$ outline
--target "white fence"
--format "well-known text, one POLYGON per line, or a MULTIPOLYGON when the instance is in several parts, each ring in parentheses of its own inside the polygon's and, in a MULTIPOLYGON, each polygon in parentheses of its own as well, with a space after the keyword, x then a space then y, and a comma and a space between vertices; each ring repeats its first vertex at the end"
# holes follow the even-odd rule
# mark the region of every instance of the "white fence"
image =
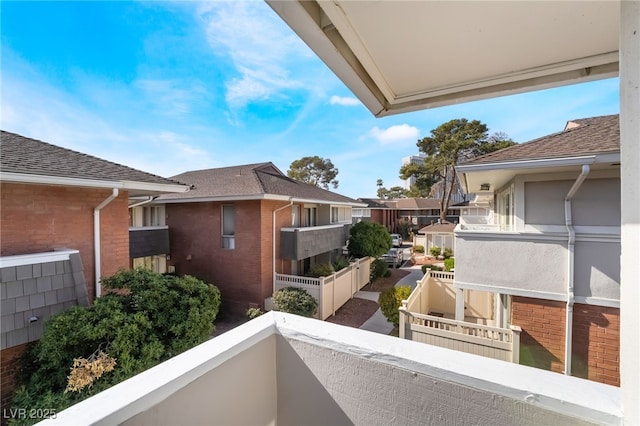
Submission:
MULTIPOLYGON (((443 300, 447 301, 446 305, 455 306, 455 292, 453 288, 453 273, 447 272, 436 272, 428 270, 423 279, 418 282, 416 287, 407 300, 403 301, 400 311, 399 337, 406 339, 492 358, 519 363, 519 343, 520 328, 516 326, 506 329, 464 321, 458 321, 428 314, 437 307, 443 306, 443 300)), ((473 311, 487 311, 479 307, 473 311)), ((479 301, 480 306, 485 305, 484 301, 479 301)))
POLYGON ((352 263, 347 267, 329 276, 317 278, 280 274, 276 274, 274 292, 287 287, 295 287, 304 289, 318 301, 318 317, 323 320, 334 314, 343 305, 352 298, 354 294, 367 284, 369 281, 371 258, 362 258, 352 263))

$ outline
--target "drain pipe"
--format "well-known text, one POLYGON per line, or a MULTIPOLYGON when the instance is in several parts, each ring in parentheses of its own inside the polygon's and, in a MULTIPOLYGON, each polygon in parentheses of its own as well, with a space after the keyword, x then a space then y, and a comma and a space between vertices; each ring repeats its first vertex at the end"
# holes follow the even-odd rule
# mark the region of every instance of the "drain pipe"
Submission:
POLYGON ((112 194, 104 200, 104 201, 94 208, 94 252, 95 274, 95 297, 98 298, 101 294, 101 286, 100 282, 101 272, 100 229, 100 210, 103 208, 116 198, 119 194, 118 188, 113 188, 112 194))
POLYGON ((290 196, 289 204, 283 206, 273 210, 272 215, 273 215, 272 220, 272 243, 273 247, 272 254, 272 293, 275 292, 275 286, 276 278, 275 280, 276 270, 276 213, 289 207, 293 206, 293 201, 290 196))
POLYGON ((590 166, 586 164, 582 166, 582 171, 567 194, 564 200, 565 222, 568 234, 567 286, 567 293, 565 343, 565 366, 564 375, 571 375, 572 336, 574 295, 574 267, 575 255, 574 251, 575 247, 575 232, 572 222, 572 200, 581 185, 586 178, 590 171, 590 166))

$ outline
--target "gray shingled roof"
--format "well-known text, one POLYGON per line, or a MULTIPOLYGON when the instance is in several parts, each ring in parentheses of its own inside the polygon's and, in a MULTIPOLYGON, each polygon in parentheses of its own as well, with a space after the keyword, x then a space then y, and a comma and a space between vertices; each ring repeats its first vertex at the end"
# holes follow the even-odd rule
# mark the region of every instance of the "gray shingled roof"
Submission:
POLYGON ((114 181, 128 181, 161 184, 176 185, 178 182, 85 154, 6 131, 0 131, 0 170, 4 172, 91 180, 114 181))
POLYGON ((361 203, 356 200, 315 186, 291 179, 285 175, 271 162, 260 163, 185 172, 172 178, 193 186, 189 193, 177 194, 167 194, 160 197, 158 201, 167 200, 210 198, 215 198, 219 197, 232 198, 260 197, 266 195, 277 195, 307 200, 314 200, 341 203, 361 203))
POLYGON ((549 135, 503 149, 459 164, 465 166, 469 165, 529 160, 556 158, 618 152, 620 151, 619 115, 611 115, 573 120, 569 121, 564 131, 549 135))
POLYGON ((444 222, 442 223, 434 223, 426 226, 422 228, 418 231, 419 234, 436 233, 453 233, 455 228, 456 224, 448 222, 444 222))

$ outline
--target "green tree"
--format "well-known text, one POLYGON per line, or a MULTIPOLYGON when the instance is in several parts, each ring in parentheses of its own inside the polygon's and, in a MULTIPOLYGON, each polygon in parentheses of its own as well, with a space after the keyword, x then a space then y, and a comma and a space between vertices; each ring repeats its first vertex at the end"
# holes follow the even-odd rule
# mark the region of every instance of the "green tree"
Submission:
POLYGON ((373 257, 378 257, 389 251, 392 245, 391 236, 385 227, 378 223, 366 222, 362 221, 352 226, 348 243, 348 250, 351 256, 358 258, 370 256, 373 257))
POLYGON ((407 190, 399 186, 395 186, 388 189, 383 186, 383 181, 378 178, 377 183, 378 188, 377 193, 378 198, 383 199, 389 199, 406 198, 408 193, 407 190))
MULTIPOLYGON (((143 268, 132 271, 122 271, 111 277, 102 279, 105 288, 118 290, 96 299, 91 307, 74 307, 53 317, 46 323, 42 338, 30 349, 21 366, 23 386, 14 394, 14 407, 30 409, 46 407, 58 411, 116 384, 206 340, 213 330, 213 324, 220 305, 220 292, 216 287, 189 276, 181 277, 159 275, 143 268), (70 371, 76 359, 92 360, 99 354, 105 354, 115 360, 115 367, 82 389, 64 392, 70 382, 70 371)), ((11 424, 25 423, 17 420, 11 424)))
POLYGON ((333 164, 330 159, 325 159, 317 156, 306 157, 296 160, 291 163, 287 174, 290 178, 317 186, 328 190, 330 184, 333 188, 337 188, 339 183, 336 178, 339 171, 333 164))
POLYGON ((400 170, 401 177, 415 175, 423 189, 427 187, 431 188, 435 183, 440 182, 443 190, 440 199, 440 216, 442 220, 446 220, 446 213, 450 203, 451 195, 457 182, 457 177, 455 165, 466 160, 498 150, 516 144, 505 133, 495 133, 489 137, 487 126, 477 120, 470 121, 462 117, 462 119, 454 119, 442 124, 430 132, 430 136, 425 137, 417 141, 418 149, 427 155, 424 164, 403 166, 400 170))

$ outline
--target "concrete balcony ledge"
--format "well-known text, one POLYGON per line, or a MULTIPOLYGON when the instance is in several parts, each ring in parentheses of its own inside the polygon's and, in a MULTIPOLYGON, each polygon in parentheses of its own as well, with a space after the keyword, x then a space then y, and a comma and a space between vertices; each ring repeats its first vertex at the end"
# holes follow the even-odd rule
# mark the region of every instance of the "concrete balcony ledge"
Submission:
POLYGON ((351 222, 345 222, 343 223, 339 223, 327 225, 310 226, 302 227, 297 227, 281 228, 281 231, 286 232, 302 232, 317 231, 317 230, 342 228, 346 225, 351 225, 351 222))
POLYGON ((42 425, 93 424, 293 424, 438 424, 621 424, 620 389, 581 379, 414 342, 283 313, 270 312, 190 350, 59 413, 56 419, 43 420, 42 425))

